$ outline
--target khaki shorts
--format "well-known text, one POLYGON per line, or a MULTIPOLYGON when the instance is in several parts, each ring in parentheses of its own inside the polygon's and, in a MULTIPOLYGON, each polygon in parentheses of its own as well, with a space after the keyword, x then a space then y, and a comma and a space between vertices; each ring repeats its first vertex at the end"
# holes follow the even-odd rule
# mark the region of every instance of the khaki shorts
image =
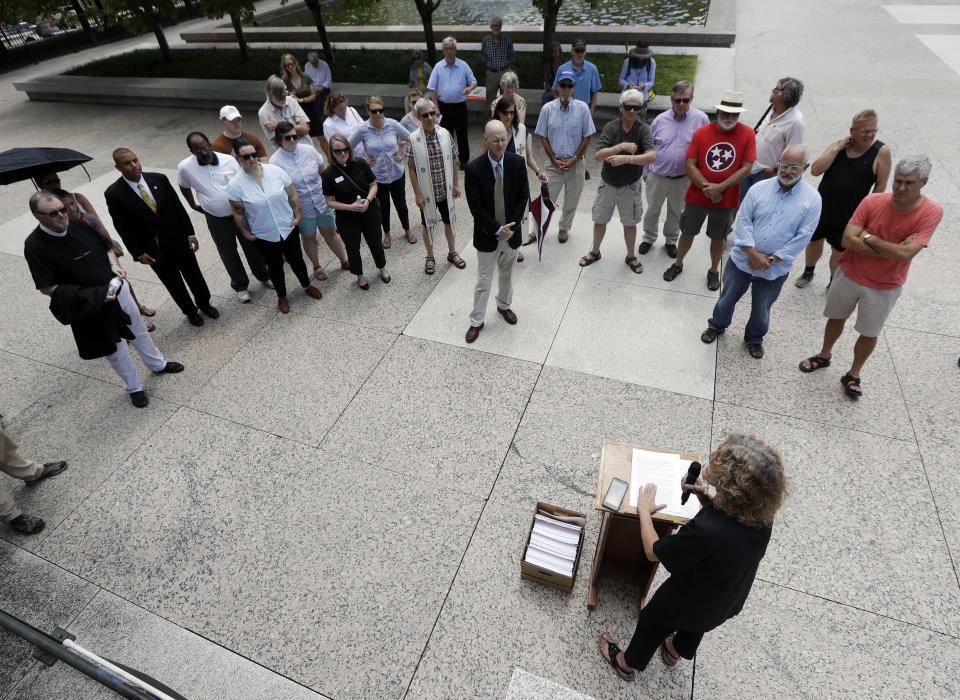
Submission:
POLYGON ((598 188, 597 196, 592 208, 592 219, 595 224, 607 224, 612 219, 615 207, 619 210, 622 226, 635 226, 641 221, 643 212, 642 191, 642 179, 632 184, 625 186, 617 186, 602 182, 598 188))
POLYGON ((854 328, 860 335, 871 338, 878 337, 901 292, 902 287, 885 290, 868 287, 855 282, 845 275, 841 266, 836 272, 830 285, 823 314, 830 319, 848 319, 857 308, 857 319, 854 328))

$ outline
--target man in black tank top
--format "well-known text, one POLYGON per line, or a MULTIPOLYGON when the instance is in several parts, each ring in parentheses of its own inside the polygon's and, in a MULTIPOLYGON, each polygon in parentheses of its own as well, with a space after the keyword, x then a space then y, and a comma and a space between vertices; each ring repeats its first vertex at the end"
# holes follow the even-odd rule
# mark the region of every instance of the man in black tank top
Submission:
POLYGON ((813 279, 815 267, 823 252, 824 240, 830 243, 832 250, 829 264, 831 280, 837 268, 840 255, 843 251, 842 238, 844 229, 856 208, 867 194, 883 192, 891 169, 890 148, 876 138, 878 129, 877 113, 873 110, 864 110, 854 116, 848 137, 831 144, 811 166, 811 175, 823 175, 819 188, 822 201, 822 212, 819 224, 806 250, 805 272, 794 282, 797 287, 806 287, 813 279))

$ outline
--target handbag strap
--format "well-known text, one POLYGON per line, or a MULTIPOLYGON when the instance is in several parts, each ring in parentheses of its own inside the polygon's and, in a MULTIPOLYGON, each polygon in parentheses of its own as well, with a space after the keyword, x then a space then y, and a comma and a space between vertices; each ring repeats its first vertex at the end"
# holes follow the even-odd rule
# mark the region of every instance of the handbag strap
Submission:
POLYGON ((337 168, 350 183, 360 192, 366 196, 369 192, 369 187, 366 191, 358 185, 342 167, 339 163, 334 163, 337 168))

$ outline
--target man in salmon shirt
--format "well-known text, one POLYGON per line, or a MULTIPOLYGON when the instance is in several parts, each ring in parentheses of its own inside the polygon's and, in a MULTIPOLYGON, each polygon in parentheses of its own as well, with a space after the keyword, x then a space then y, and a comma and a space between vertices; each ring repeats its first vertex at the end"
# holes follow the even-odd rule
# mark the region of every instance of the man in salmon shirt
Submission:
POLYGON ((757 157, 755 132, 750 127, 738 121, 743 110, 743 93, 729 90, 724 93, 721 103, 716 106, 717 122, 704 125, 695 132, 686 154, 685 171, 690 180, 680 221, 681 233, 676 261, 664 272, 663 279, 671 283, 683 270, 683 262, 703 224, 707 219, 707 235, 710 239, 711 267, 707 274, 707 288, 715 292, 721 287, 719 268, 726 241, 739 205, 739 185, 748 176, 757 157))
POLYGON ((852 366, 840 380, 847 394, 854 399, 861 397, 860 370, 876 346, 877 338, 899 295, 913 257, 927 246, 943 215, 942 207, 921 194, 931 172, 931 163, 925 155, 903 157, 896 165, 892 192, 870 194, 861 202, 844 230, 842 242, 845 248, 827 297, 824 315, 828 318, 821 351, 800 363, 800 371, 808 373, 830 365, 832 347, 842 334, 846 319, 858 308, 855 330, 860 334, 855 344, 852 366))

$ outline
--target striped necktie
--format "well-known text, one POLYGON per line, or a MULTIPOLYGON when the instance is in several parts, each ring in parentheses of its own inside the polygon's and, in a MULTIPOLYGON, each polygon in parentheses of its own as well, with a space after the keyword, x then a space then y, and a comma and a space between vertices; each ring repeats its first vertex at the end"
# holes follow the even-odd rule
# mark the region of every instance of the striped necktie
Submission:
POLYGON ((155 213, 157 212, 157 207, 155 202, 148 192, 148 191, 143 188, 142 184, 138 183, 137 185, 137 189, 140 195, 143 200, 151 210, 155 213))
POLYGON ((495 219, 502 227, 506 222, 505 205, 504 201, 503 182, 501 171, 501 164, 497 163, 496 168, 494 196, 495 212, 495 219))

